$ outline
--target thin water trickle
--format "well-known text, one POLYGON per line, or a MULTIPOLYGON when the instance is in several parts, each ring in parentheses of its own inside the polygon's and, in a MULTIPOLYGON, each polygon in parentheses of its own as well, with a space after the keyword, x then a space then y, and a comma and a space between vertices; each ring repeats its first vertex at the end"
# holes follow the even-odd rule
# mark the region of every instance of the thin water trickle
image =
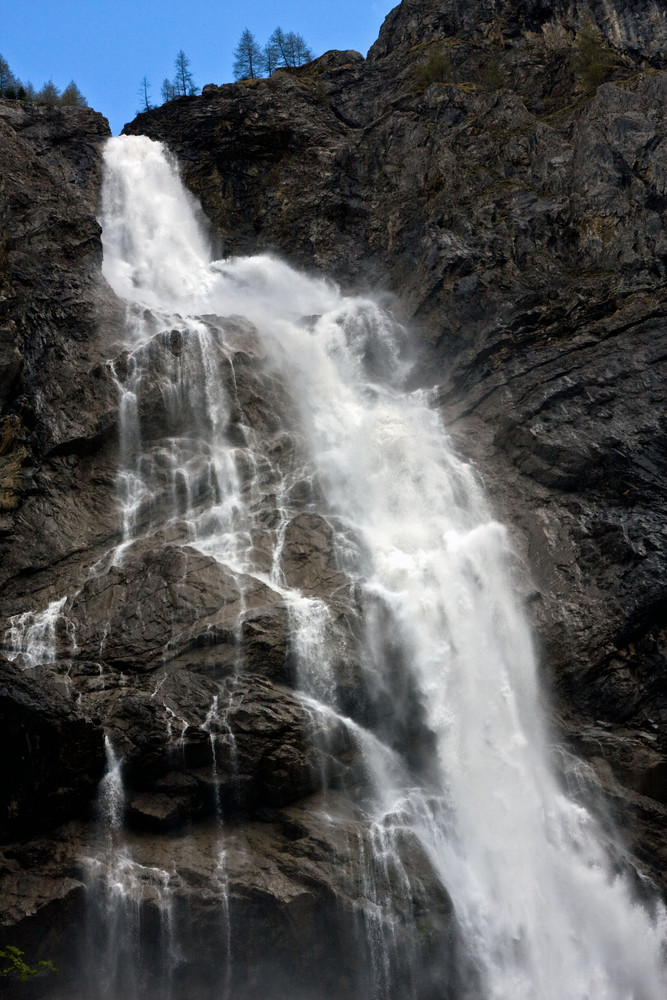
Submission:
POLYGON ((157 987, 161 1000, 170 1000, 172 975, 179 960, 173 932, 173 903, 169 873, 157 867, 144 865, 134 859, 123 835, 125 800, 121 758, 114 750, 109 738, 105 735, 106 771, 99 787, 97 806, 97 830, 93 853, 85 861, 87 900, 84 942, 85 956, 82 962, 88 1000, 127 1000, 145 995, 157 987), (146 902, 157 917, 157 930, 152 926, 147 927, 146 902), (155 938, 159 941, 160 961, 156 962, 152 956, 155 938))
POLYGON ((402 391, 401 332, 373 301, 344 297, 329 282, 308 278, 269 255, 211 263, 194 204, 162 146, 141 137, 121 137, 107 143, 103 215, 106 278, 131 305, 129 361, 117 377, 121 402, 121 467, 118 481, 125 545, 134 537, 170 526, 178 537, 232 569, 272 585, 288 605, 302 693, 352 732, 338 712, 336 677, 327 637, 329 612, 325 603, 285 586, 281 565, 288 511, 286 481, 239 423, 232 432, 236 385, 225 340, 225 318, 243 316, 254 325, 261 349, 287 383, 327 516, 336 517, 339 565, 344 567, 368 611, 361 659, 369 690, 394 692, 397 669, 409 674, 433 737, 434 758, 422 782, 370 733, 363 742, 368 783, 375 793, 365 801, 367 836, 361 840, 364 897, 379 919, 367 921, 377 998, 387 994, 394 967, 394 913, 409 911, 415 890, 402 866, 398 842, 408 836, 417 842, 450 895, 486 1000, 663 1000, 666 987, 662 953, 666 923, 664 908, 656 903, 653 917, 639 905, 606 856, 592 813, 566 796, 551 768, 529 629, 512 593, 506 531, 490 517, 472 469, 454 455, 441 422, 424 393, 402 391), (253 470, 270 469, 279 511, 270 554, 260 559, 253 470), (158 378, 164 401, 160 427, 141 426, 137 403, 143 381, 158 378))

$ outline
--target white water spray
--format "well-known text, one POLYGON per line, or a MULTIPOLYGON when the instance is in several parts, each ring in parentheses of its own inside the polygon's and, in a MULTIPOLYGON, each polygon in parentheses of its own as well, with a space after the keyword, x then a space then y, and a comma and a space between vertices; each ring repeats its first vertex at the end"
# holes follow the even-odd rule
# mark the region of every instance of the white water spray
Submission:
MULTIPOLYGON (((383 636, 373 631, 371 615, 366 644, 369 673, 380 686, 385 681, 387 641, 413 675, 437 746, 437 788, 420 788, 387 770, 371 814, 375 831, 398 825, 418 837, 452 899, 487 1000, 661 1000, 667 994, 662 952, 665 935, 665 910, 656 903, 653 916, 636 903, 601 848, 595 820, 585 808, 567 798, 552 771, 540 709, 530 634, 511 592, 505 531, 489 517, 471 469, 452 454, 444 431, 425 394, 401 392, 395 327, 371 300, 343 298, 332 284, 307 278, 268 256, 211 263, 194 207, 162 147, 144 138, 121 137, 107 143, 104 206, 105 275, 121 297, 196 328, 209 329, 197 315, 244 316, 255 325, 264 348, 286 375, 330 510, 359 542, 356 554, 343 560, 371 607, 382 608, 383 636)), ((205 527, 196 521, 191 503, 175 514, 191 525, 189 540, 236 570, 276 579, 275 569, 260 570, 251 551, 252 517, 241 494, 232 447, 223 439, 225 399, 211 394, 197 464, 211 454, 217 482, 205 527)), ((125 469, 136 477, 138 491, 155 497, 158 478, 146 473, 147 460, 131 468, 128 456, 125 469)), ((206 347, 204 367, 215 374, 225 352, 222 338, 206 347)), ((332 700, 330 675, 308 680, 309 694, 332 700)), ((388 856, 393 840, 375 832, 374 849, 388 856)), ((148 340, 147 328, 137 321, 136 358, 148 340)), ((141 508, 142 498, 131 491, 124 504, 141 508)), ((312 635, 303 633, 303 651, 317 647, 312 635)), ((312 629, 314 620, 303 612, 304 628, 312 629)), ((138 517, 128 518, 128 538, 138 517)), ((123 392, 134 391, 126 378, 123 392)))
POLYGON ((57 625, 67 599, 63 597, 50 603, 43 612, 26 612, 10 617, 10 627, 5 634, 6 657, 11 661, 16 661, 24 668, 31 668, 41 664, 53 663, 57 656, 57 625))

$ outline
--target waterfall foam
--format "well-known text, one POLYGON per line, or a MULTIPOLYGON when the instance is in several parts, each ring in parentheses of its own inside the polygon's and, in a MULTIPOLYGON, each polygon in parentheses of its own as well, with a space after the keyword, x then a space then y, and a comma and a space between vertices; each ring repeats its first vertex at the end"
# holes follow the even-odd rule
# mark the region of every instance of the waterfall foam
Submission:
MULTIPOLYGON (((126 545, 140 533, 165 530, 234 570, 271 584, 287 600, 304 693, 341 721, 326 646, 326 605, 285 585, 279 570, 285 519, 273 529, 273 550, 262 556, 255 542, 258 526, 245 471, 269 460, 242 426, 231 440, 227 430, 234 401, 224 392, 221 371, 230 365, 223 326, 211 317, 243 317, 254 326, 262 353, 287 381, 328 516, 336 518, 340 561, 368 610, 363 648, 368 684, 391 692, 396 661, 412 675, 433 738, 436 758, 423 781, 388 748, 381 754, 369 735, 364 755, 374 792, 366 801, 368 828, 365 897, 386 915, 403 892, 405 910, 412 890, 401 868, 398 835, 416 838, 452 900, 486 1000, 662 1000, 666 986, 662 952, 667 924, 664 908, 656 902, 652 914, 633 900, 629 885, 604 852, 595 819, 583 805, 568 798, 552 769, 529 631, 512 592, 506 531, 490 517, 472 468, 455 456, 427 393, 401 390, 400 332, 373 300, 343 297, 331 283, 306 277, 270 256, 212 262, 196 211, 163 147, 144 138, 124 137, 108 141, 102 215, 105 275, 116 292, 131 303, 127 367, 117 373, 121 403, 121 466, 119 485, 126 545), (139 434, 138 385, 158 373, 163 387, 164 418, 189 411, 188 435, 168 434, 146 449, 139 434)), ((370 928, 377 998, 388 994, 392 971, 390 919, 370 928)), ((284 476, 275 471, 276 495, 287 493, 284 476)), ((204 729, 218 712, 217 700, 204 729)))
POLYGON ((51 602, 43 612, 25 612, 11 617, 10 626, 4 637, 7 659, 18 662, 23 668, 30 668, 42 664, 55 662, 57 654, 57 625, 67 600, 67 596, 51 602))

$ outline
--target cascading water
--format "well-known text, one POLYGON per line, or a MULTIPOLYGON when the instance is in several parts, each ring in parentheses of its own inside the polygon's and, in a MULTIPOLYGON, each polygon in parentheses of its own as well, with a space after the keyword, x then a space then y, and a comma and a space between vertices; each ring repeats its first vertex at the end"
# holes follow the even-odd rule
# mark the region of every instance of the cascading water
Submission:
POLYGON ((85 934, 85 953, 96 957, 94 964, 84 962, 84 975, 88 996, 108 1000, 143 995, 156 970, 160 981, 158 988, 163 1000, 169 1000, 170 967, 174 954, 171 938, 172 917, 169 873, 154 866, 149 867, 135 862, 122 838, 124 799, 121 761, 106 738, 107 771, 100 785, 97 805, 98 819, 98 838, 93 846, 94 854, 87 859, 88 903, 85 934), (153 913, 157 919, 157 932, 151 935, 158 943, 161 961, 151 961, 146 950, 141 948, 142 938, 147 937, 141 923, 146 921, 140 901, 148 895, 151 900, 153 913), (144 961, 134 961, 138 952, 144 961))
MULTIPOLYGON (((490 518, 470 467, 456 458, 426 392, 403 392, 399 332, 372 300, 342 297, 333 285, 303 276, 270 256, 212 262, 196 211, 163 147, 144 138, 121 137, 107 143, 103 217, 106 278, 129 305, 127 352, 113 367, 120 391, 121 459, 118 479, 124 538, 115 560, 134 539, 161 532, 210 556, 233 571, 271 586, 287 604, 302 701, 314 719, 342 726, 363 754, 370 791, 363 797, 366 825, 361 893, 379 916, 367 921, 374 996, 413 997, 412 984, 392 988, 394 936, 392 906, 410 910, 414 887, 402 866, 398 844, 408 836, 418 841, 453 902, 479 993, 486 1000, 662 1000, 666 986, 662 953, 666 925, 663 907, 656 902, 652 915, 632 900, 629 886, 606 858, 592 814, 566 796, 550 765, 529 631, 512 595, 505 531, 490 518), (254 328, 263 353, 286 380, 312 471, 313 496, 322 495, 325 513, 334 524, 339 567, 353 584, 366 615, 360 656, 370 699, 395 699, 401 670, 418 693, 434 759, 415 765, 408 737, 391 734, 386 712, 374 735, 342 717, 328 632, 330 615, 325 602, 288 584, 281 569, 292 487, 303 471, 279 469, 242 424, 231 440, 227 428, 234 403, 224 391, 222 373, 234 367, 219 317, 254 328), (141 383, 161 379, 166 434, 145 447, 140 431, 141 383), (263 547, 253 490, 259 466, 273 484, 277 513, 263 547)), ((223 704, 215 700, 203 727, 210 737, 216 783, 218 779, 214 726, 223 704)), ((410 723, 395 704, 392 717, 409 733, 410 723)), ((226 939, 219 947, 230 951, 228 908, 226 939)))
POLYGON ((52 663, 56 657, 56 627, 67 599, 64 597, 50 603, 43 612, 25 612, 10 618, 10 626, 4 638, 7 658, 12 661, 17 660, 24 668, 33 667, 40 663, 52 663))

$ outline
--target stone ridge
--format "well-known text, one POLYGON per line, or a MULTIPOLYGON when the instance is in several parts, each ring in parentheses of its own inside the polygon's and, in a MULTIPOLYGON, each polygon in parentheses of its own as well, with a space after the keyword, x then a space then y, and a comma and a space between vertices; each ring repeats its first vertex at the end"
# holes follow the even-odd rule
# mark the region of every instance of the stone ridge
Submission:
POLYGON ((427 39, 461 36, 481 40, 499 32, 506 38, 517 38, 528 32, 539 32, 555 23, 563 24, 570 30, 580 29, 586 22, 592 22, 614 47, 632 52, 637 57, 654 61, 656 65, 664 65, 667 24, 663 5, 652 0, 585 0, 576 3, 570 0, 441 0, 403 0, 386 18, 377 41, 369 51, 369 59, 380 58, 399 48, 422 43, 427 39))

